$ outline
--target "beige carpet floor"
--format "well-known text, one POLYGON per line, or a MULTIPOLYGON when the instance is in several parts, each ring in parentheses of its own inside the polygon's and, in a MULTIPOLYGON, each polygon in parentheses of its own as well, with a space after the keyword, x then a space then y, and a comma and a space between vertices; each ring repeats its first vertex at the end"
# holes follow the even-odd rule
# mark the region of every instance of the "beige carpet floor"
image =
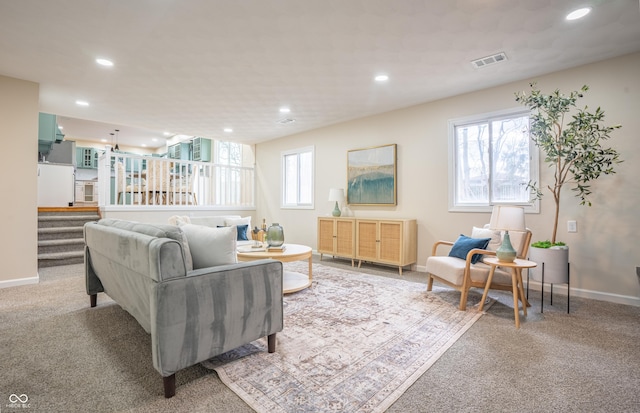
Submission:
MULTIPOLYGON (((388 408, 388 413, 439 412, 637 412, 640 405, 640 307, 572 297, 570 314, 566 314, 566 295, 557 292, 552 307, 546 292, 544 314, 540 314, 539 290, 531 293, 529 315, 522 318, 522 327, 515 330, 511 294, 491 291, 490 295, 497 302, 388 408)), ((97 308, 90 308, 84 285, 83 264, 40 269, 40 284, 0 289, 0 412, 30 412, 207 412, 246 413, 254 411, 221 381, 216 373, 199 365, 178 372, 176 397, 164 399, 161 378, 152 366, 150 338, 133 318, 103 295, 99 295, 97 308), (28 394, 30 407, 20 410, 6 407, 11 394, 28 394)), ((406 271, 400 277, 396 269, 364 263, 360 272, 426 284, 425 273, 406 271)), ((325 257, 320 264, 353 271, 349 261, 325 257)), ((455 291, 431 293, 456 306, 459 296, 455 291)), ((471 294, 479 298, 482 292, 474 289, 471 294)))

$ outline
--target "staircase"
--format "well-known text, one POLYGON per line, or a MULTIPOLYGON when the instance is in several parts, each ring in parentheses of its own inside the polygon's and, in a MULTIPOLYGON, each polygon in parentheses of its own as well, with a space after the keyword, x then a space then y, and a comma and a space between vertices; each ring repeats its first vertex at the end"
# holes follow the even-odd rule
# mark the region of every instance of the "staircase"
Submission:
POLYGON ((38 212, 38 268, 83 263, 84 259, 84 250, 83 227, 86 222, 95 221, 100 219, 98 207, 77 207, 59 208, 39 207, 38 212))

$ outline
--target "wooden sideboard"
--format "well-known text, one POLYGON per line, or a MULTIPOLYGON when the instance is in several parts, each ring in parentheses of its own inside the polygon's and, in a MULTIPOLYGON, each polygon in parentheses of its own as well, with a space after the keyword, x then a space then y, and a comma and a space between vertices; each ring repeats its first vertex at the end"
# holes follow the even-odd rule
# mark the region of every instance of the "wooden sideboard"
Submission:
POLYGON ((401 275, 403 267, 417 262, 417 221, 413 219, 381 219, 369 218, 365 219, 344 217, 318 217, 318 237, 317 250, 320 254, 321 259, 324 254, 351 259, 354 266, 354 260, 358 260, 358 268, 363 261, 398 266, 401 275))

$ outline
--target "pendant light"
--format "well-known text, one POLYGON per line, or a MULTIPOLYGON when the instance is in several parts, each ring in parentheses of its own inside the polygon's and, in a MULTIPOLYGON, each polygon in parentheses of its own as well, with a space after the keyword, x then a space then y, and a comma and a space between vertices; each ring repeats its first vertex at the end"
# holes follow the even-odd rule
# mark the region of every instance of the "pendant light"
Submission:
POLYGON ((115 150, 119 150, 118 139, 118 137, 119 129, 115 129, 116 135, 116 141, 115 150))
POLYGON ((114 145, 113 147, 114 141, 114 133, 110 133, 111 137, 111 149, 110 149, 112 153, 114 150, 114 145))

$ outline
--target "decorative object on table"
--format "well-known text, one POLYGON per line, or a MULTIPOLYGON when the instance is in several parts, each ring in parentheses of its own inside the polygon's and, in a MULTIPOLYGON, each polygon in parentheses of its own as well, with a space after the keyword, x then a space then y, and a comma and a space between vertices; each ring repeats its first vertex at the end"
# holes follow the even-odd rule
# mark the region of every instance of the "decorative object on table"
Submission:
POLYGON ((526 231, 524 212, 524 208, 515 206, 504 206, 494 206, 489 226, 490 230, 501 231, 505 231, 501 245, 496 251, 496 255, 499 260, 503 262, 513 262, 517 254, 511 243, 510 238, 509 231, 526 231))
MULTIPOLYGON (((588 197, 592 194, 590 183, 601 176, 615 173, 614 166, 622 162, 616 149, 602 147, 602 141, 609 139, 611 133, 622 125, 603 126, 604 114, 600 107, 591 113, 586 106, 582 109, 577 107, 576 101, 589 89, 586 84, 578 91, 573 91, 567 96, 556 90, 548 95, 543 94, 534 83, 530 83, 531 93, 521 92, 515 94, 517 102, 526 106, 532 111, 529 135, 534 143, 544 152, 545 160, 553 170, 553 181, 546 186, 553 195, 555 206, 554 222, 550 241, 532 243, 531 259, 539 264, 531 274, 536 279, 540 280, 544 262, 545 283, 551 267, 545 264, 554 258, 543 258, 544 252, 535 250, 567 245, 556 241, 562 189, 565 184, 572 185, 572 189, 581 200, 580 204, 592 206, 588 197)), ((559 264, 557 272, 565 272, 564 277, 557 282, 568 282, 568 249, 566 253, 567 261, 559 264)), ((536 200, 542 197, 542 185, 530 182, 528 186, 536 200)), ((559 255, 564 253, 549 252, 559 255)))
POLYGON ((337 217, 341 216, 341 212, 339 207, 339 203, 342 203, 344 200, 344 190, 341 188, 331 188, 330 190, 329 197, 329 201, 331 202, 335 202, 335 206, 332 212, 333 217, 337 217))
POLYGON ((266 235, 266 241, 269 247, 269 248, 282 246, 284 243, 284 234, 283 227, 277 223, 273 223, 267 230, 266 235))
POLYGON ((396 144, 382 146, 353 150, 349 150, 347 154, 347 172, 348 176, 347 199, 347 204, 376 205, 397 205, 396 166, 396 144))
MULTIPOLYGON (((424 284, 354 272, 315 263, 313 286, 284 297, 284 330, 278 333, 277 351, 266 357, 262 350, 267 343, 261 339, 202 363, 204 367, 216 370, 222 382, 243 399, 255 412, 384 412, 484 314, 476 310, 460 311, 450 304, 457 299, 450 289, 436 287, 438 294, 424 295, 424 284)), ((306 272, 307 263, 299 261, 284 264, 285 271, 306 272)), ((479 303, 480 294, 473 294, 469 297, 471 305, 479 303)))

